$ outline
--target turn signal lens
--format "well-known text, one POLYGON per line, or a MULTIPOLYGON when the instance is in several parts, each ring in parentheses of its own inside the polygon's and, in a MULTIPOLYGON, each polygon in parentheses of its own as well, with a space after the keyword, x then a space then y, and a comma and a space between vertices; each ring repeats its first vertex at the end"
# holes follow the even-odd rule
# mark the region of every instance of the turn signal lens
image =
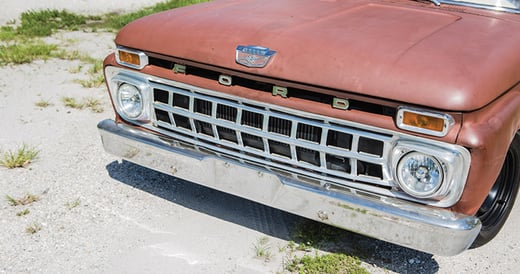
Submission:
POLYGON ((444 124, 444 120, 440 118, 423 115, 417 113, 407 112, 405 111, 403 114, 403 119, 402 123, 409 126, 431 130, 440 132, 443 130, 444 124))
POLYGON ((450 128, 454 123, 453 118, 449 115, 441 113, 430 112, 419 110, 414 109, 400 108, 398 111, 396 121, 397 119, 397 126, 402 129, 421 133, 440 137, 445 136, 450 128))
POLYGON ((148 58, 145 53, 138 51, 131 50, 120 47, 119 47, 116 52, 116 60, 118 64, 129 67, 137 69, 141 69, 148 64, 148 58))

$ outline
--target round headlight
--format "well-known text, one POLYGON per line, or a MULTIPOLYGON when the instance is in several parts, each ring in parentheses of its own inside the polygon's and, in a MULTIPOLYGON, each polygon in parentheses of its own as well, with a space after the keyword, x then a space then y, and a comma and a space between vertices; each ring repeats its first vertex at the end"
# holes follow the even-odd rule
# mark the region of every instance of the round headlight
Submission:
POLYGON ((410 152, 400 159, 397 168, 397 175, 399 184, 404 191, 409 194, 416 197, 425 198, 431 197, 440 187, 443 181, 443 176, 444 178, 442 167, 438 160, 432 156, 417 152, 410 152))
POLYGON ((143 100, 142 94, 138 88, 132 85, 126 83, 121 85, 118 89, 118 102, 121 110, 123 114, 129 118, 133 119, 138 117, 142 114, 144 105, 143 100))

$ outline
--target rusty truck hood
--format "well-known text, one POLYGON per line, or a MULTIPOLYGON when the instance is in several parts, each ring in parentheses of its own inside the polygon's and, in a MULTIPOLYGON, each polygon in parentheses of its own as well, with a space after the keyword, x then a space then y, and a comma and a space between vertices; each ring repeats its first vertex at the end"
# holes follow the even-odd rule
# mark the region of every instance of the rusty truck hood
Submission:
POLYGON ((181 58, 249 73, 318 86, 326 87, 381 98, 453 111, 468 111, 481 108, 502 94, 520 80, 520 15, 479 11, 471 13, 459 7, 444 5, 439 8, 432 5, 410 1, 397 1, 271 0, 223 0, 169 11, 143 18, 125 27, 115 39, 118 45, 181 58), (269 48, 277 52, 265 68, 249 68, 235 62, 235 50, 238 45, 255 45, 269 48))

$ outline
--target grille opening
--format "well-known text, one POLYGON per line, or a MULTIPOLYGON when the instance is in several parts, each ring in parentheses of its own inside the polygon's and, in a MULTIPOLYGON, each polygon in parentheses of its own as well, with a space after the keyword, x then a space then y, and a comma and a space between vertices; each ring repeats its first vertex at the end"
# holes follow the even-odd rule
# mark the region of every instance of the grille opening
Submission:
POLYGON ((213 129, 211 124, 206 122, 200 121, 195 121, 195 125, 197 133, 204 134, 209 136, 214 137, 213 129))
POLYGON ((200 99, 195 99, 194 104, 194 111, 197 113, 204 114, 210 116, 211 116, 212 107, 212 103, 208 101, 200 99))
POLYGON ((352 135, 346 133, 340 132, 333 130, 329 130, 328 132, 327 141, 327 145, 330 146, 351 150, 352 142, 352 135))
POLYGON ((234 143, 238 143, 237 137, 235 131, 231 129, 223 127, 218 126, 217 129, 220 140, 226 140, 234 143))
POLYGON ((377 178, 382 179, 382 168, 381 166, 377 164, 369 163, 362 161, 357 161, 357 175, 361 175, 373 177, 377 178))
POLYGON ((269 121, 268 130, 270 132, 276 133, 288 136, 290 136, 291 129, 292 125, 292 122, 288 120, 275 117, 269 117, 269 121))
POLYGON ((220 104, 218 104, 217 107, 217 118, 227 120, 235 123, 237 115, 237 110, 236 108, 220 104))
POLYGON ((156 120, 161 121, 170 124, 171 124, 170 118, 169 117, 168 112, 159 109, 155 109, 156 120))
POLYGON ((179 107, 184 109, 189 110, 190 97, 176 93, 174 94, 173 95, 173 106, 175 107, 179 107))
POLYGON ((169 100, 169 93, 166 91, 159 89, 154 89, 154 98, 156 102, 158 102, 162 103, 167 104, 169 103, 168 98, 169 100))
POLYGON ((242 113, 242 119, 241 124, 256 128, 258 129, 262 129, 263 121, 263 115, 258 113, 247 111, 245 109, 242 113))
POLYGON ((308 149, 300 147, 296 147, 296 152, 298 161, 305 162, 316 166, 320 166, 320 156, 318 151, 308 149))
POLYGON ((256 148, 254 149, 264 150, 264 146, 263 141, 261 137, 245 133, 242 133, 241 135, 244 146, 249 147, 256 148))
POLYGON ((257 90, 265 92, 272 92, 272 89, 273 85, 271 84, 266 83, 248 79, 241 77, 235 77, 237 76, 233 77, 233 85, 235 85, 245 87, 250 89, 257 90))
POLYGON ((184 128, 190 130, 191 130, 191 126, 189 120, 189 118, 181 115, 175 114, 173 114, 173 116, 175 123, 177 127, 184 128))
POLYGON ((380 158, 383 154, 384 143, 381 141, 367 138, 363 137, 360 137, 359 140, 358 148, 358 152, 361 152, 379 156, 380 158))
POLYGON ((291 150, 289 144, 271 140, 268 141, 270 152, 271 154, 275 154, 289 158, 291 158, 291 150))
POLYGON ((148 59, 149 59, 149 63, 150 65, 154 65, 160 67, 162 67, 168 69, 173 69, 174 63, 170 61, 149 56, 148 59))
POLYGON ((350 159, 345 157, 330 154, 326 154, 327 169, 337 171, 348 173, 351 173, 350 159))
POLYGON ((297 134, 296 138, 311 141, 317 143, 319 143, 321 138, 322 133, 322 129, 318 127, 305 124, 301 123, 299 123, 297 127, 297 134))

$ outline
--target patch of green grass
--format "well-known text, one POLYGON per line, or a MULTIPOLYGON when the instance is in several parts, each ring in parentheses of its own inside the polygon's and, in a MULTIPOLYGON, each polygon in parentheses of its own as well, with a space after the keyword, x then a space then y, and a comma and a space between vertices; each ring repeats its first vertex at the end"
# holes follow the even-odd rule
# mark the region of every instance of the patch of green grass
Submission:
POLYGON ((170 0, 148 7, 142 9, 131 13, 125 14, 118 14, 114 13, 105 15, 103 21, 103 23, 98 26, 102 28, 107 28, 115 30, 118 30, 130 22, 142 17, 163 11, 180 7, 200 3, 207 2, 210 0, 170 0))
POLYGON ((47 44, 40 41, 32 41, 24 43, 17 43, 9 45, 0 45, 0 65, 29 63, 37 59, 41 59, 45 60, 53 57, 53 52, 57 50, 57 46, 55 45, 47 44))
POLYGON ((24 210, 17 212, 17 213, 16 215, 20 217, 23 216, 28 215, 30 213, 29 209, 24 209, 24 210))
POLYGON ((21 24, 16 30, 17 33, 29 37, 43 37, 48 36, 58 30, 77 30, 82 26, 86 25, 89 20, 100 20, 100 16, 87 16, 71 13, 65 10, 55 10, 46 9, 48 10, 28 11, 21 14, 21 24))
POLYGON ((258 239, 256 244, 253 245, 255 253, 256 258, 263 258, 266 262, 270 260, 272 258, 272 254, 270 251, 270 247, 268 243, 269 242, 269 238, 265 236, 258 239))
POLYGON ((77 80, 76 82, 80 83, 82 86, 88 88, 92 88, 99 87, 104 84, 103 64, 103 60, 99 60, 89 57, 82 57, 80 60, 86 63, 90 66, 87 72, 89 79, 85 80, 77 80))
POLYGON ((328 242, 333 241, 340 238, 346 232, 343 230, 329 225, 306 219, 297 225, 294 230, 292 234, 292 239, 300 243, 300 250, 304 249, 308 249, 310 247, 319 248, 320 244, 324 242, 328 242))
POLYGON ((39 101, 35 102, 35 106, 43 108, 45 108, 53 105, 52 104, 50 101, 50 100, 40 99, 39 101))
POLYGON ((26 233, 30 234, 34 234, 38 232, 42 229, 41 225, 37 223, 33 223, 33 224, 25 228, 26 233))
POLYGON ((26 194, 26 195, 22 197, 17 199, 12 197, 8 195, 6 195, 6 199, 11 206, 28 205, 40 200, 40 197, 36 195, 30 194, 26 194))
POLYGON ((84 104, 77 101, 75 98, 71 97, 62 97, 61 100, 64 105, 65 106, 71 108, 78 109, 82 109, 84 108, 84 104))
POLYGON ((368 270, 361 266, 361 261, 357 258, 343 254, 331 253, 333 254, 318 255, 314 256, 306 255, 300 258, 294 258, 286 267, 287 270, 293 273, 312 273, 351 274, 369 274, 368 270))
POLYGON ((85 107, 90 108, 92 112, 98 113, 102 113, 104 110, 101 106, 101 102, 97 99, 89 97, 88 97, 84 99, 84 101, 85 107))
POLYGON ((101 102, 97 99, 90 97, 85 97, 81 99, 81 102, 76 99, 72 97, 62 97, 61 100, 64 105, 64 106, 76 109, 80 109, 89 108, 94 112, 96 113, 100 113, 104 111, 104 110, 101 106, 101 102))
POLYGON ((28 165, 38 157, 39 151, 35 148, 24 144, 16 150, 10 150, 1 154, 0 161, 0 165, 6 167, 10 169, 24 167, 28 165))
POLYGON ((68 208, 66 209, 73 210, 71 209, 75 208, 80 205, 80 199, 79 198, 75 199, 75 200, 71 202, 68 202, 64 205, 68 208))

